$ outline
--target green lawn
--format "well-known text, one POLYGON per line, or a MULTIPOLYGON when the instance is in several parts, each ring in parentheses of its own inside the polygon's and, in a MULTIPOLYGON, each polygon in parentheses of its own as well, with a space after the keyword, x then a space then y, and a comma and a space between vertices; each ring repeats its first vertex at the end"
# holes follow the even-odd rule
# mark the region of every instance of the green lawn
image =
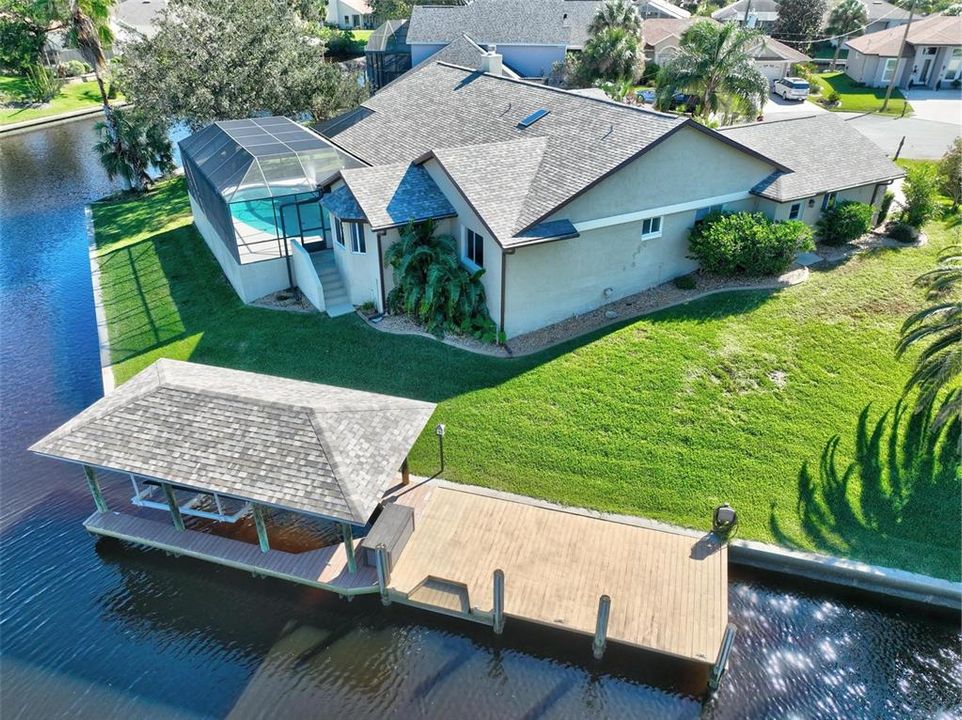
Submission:
MULTIPOLYGON (((5 106, 0 106, 0 125, 16 123, 82 109, 96 107, 101 104, 100 95, 95 81, 65 84, 59 96, 48 104, 42 107, 13 108, 5 106)), ((0 92, 13 95, 20 92, 24 84, 23 78, 16 76, 0 75, 0 92)))
POLYGON ((959 465, 950 444, 932 440, 898 408, 898 400, 910 363, 893 359, 893 348, 902 319, 924 301, 911 279, 931 266, 938 248, 949 241, 952 230, 930 225, 928 248, 879 251, 814 275, 806 284, 780 292, 734 292, 705 299, 606 329, 530 357, 507 360, 478 356, 423 338, 388 335, 369 328, 353 315, 332 319, 245 306, 238 300, 190 222, 183 180, 174 180, 144 198, 95 204, 94 213, 104 299, 117 378, 122 382, 161 355, 430 400, 439 403, 435 418, 412 452, 413 470, 427 475, 437 468, 433 422, 447 423, 445 477, 602 510, 640 515, 704 529, 716 504, 730 501, 741 514, 740 536, 959 579, 959 465))
POLYGON ((361 43, 362 45, 366 44, 370 37, 374 31, 373 29, 355 29, 351 31, 355 41, 361 43))
MULTIPOLYGON (((879 112, 883 103, 886 89, 860 86, 843 72, 827 72, 813 76, 822 88, 820 98, 826 98, 833 90, 840 94, 841 105, 832 109, 836 111, 855 112, 879 112)), ((906 112, 911 112, 911 107, 906 101, 898 89, 894 89, 885 114, 901 115, 904 106, 908 105, 906 112)))

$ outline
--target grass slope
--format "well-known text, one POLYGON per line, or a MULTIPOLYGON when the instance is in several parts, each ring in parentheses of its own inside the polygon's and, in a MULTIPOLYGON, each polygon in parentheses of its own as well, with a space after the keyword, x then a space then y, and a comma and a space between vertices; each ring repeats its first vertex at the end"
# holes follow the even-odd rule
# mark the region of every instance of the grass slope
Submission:
MULTIPOLYGON (((836 71, 818 74, 814 76, 821 87, 821 93, 820 98, 827 98, 832 91, 839 92, 841 105, 830 109, 835 111, 854 112, 877 112, 881 109, 884 99, 886 88, 876 88, 860 86, 843 72, 836 71)), ((900 115, 907 103, 898 88, 894 89, 887 108, 885 114, 900 115)), ((905 112, 911 112, 910 105, 905 112)))
MULTIPOLYGON (((705 529, 713 506, 728 500, 740 511, 742 537, 855 557, 867 561, 958 579, 960 559, 958 462, 949 443, 935 444, 899 413, 898 400, 910 363, 893 359, 893 348, 902 319, 923 302, 910 280, 930 265, 949 232, 932 227, 929 248, 880 251, 850 261, 791 290, 718 295, 623 324, 530 357, 507 360, 481 357, 422 338, 393 336, 368 328, 358 318, 292 314, 241 305, 191 223, 182 180, 174 180, 145 198, 96 204, 94 214, 104 298, 117 377, 122 382, 161 355, 430 400, 440 404, 433 421, 447 423, 447 478, 604 510, 640 515, 705 529)), ((429 427, 412 454, 413 470, 427 475, 437 469, 436 441, 429 427)))
MULTIPOLYGON (((60 94, 49 103, 41 107, 33 107, 19 108, 0 106, 0 125, 16 123, 78 110, 100 106, 101 102, 99 91, 95 81, 65 84, 60 94)), ((0 92, 16 95, 22 91, 25 81, 22 77, 2 75, 0 79, 0 92)))

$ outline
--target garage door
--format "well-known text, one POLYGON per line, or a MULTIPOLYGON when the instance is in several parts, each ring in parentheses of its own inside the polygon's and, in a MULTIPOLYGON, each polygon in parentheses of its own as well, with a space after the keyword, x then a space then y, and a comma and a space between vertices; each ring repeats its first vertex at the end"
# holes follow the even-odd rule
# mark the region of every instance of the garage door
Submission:
POLYGON ((758 62, 756 64, 760 72, 771 81, 772 81, 782 78, 786 73, 786 64, 779 62, 758 62))

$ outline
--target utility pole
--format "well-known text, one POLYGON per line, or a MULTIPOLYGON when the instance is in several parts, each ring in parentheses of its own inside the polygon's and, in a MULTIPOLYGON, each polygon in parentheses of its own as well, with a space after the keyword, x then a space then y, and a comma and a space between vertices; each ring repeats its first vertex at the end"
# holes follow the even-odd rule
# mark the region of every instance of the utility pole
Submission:
POLYGON ((749 16, 752 5, 752 0, 748 0, 745 11, 743 21, 743 26, 747 28, 748 24, 749 16))
POLYGON ((915 6, 917 0, 912 0, 910 7, 910 14, 903 33, 896 59, 896 65, 888 85, 882 107, 879 112, 885 112, 889 103, 891 95, 898 78, 899 72, 899 62, 903 56, 909 30, 913 20, 915 6))

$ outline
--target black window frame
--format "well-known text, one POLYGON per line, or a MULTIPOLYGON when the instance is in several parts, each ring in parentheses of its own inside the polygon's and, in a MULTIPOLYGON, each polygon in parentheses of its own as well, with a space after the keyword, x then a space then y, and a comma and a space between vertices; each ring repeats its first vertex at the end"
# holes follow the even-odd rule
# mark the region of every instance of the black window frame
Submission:
POLYGON ((788 219, 793 220, 798 219, 801 215, 802 205, 799 201, 798 203, 793 203, 790 208, 788 219))
POLYGON ((465 228, 465 239, 464 258, 478 268, 484 268, 484 236, 476 232, 469 228, 465 228))

